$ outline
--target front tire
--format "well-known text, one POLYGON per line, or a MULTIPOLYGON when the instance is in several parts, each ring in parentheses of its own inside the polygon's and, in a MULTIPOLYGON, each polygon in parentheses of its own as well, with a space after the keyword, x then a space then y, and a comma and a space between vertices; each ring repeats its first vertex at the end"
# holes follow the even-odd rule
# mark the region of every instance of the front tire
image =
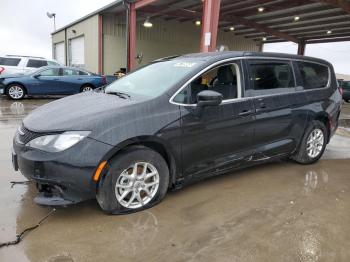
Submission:
POLYGON ((123 151, 111 160, 107 174, 99 180, 96 198, 103 211, 110 214, 122 214, 135 212, 149 208, 160 202, 164 197, 167 191, 169 183, 169 169, 167 164, 163 157, 158 153, 146 147, 133 146, 123 151))
POLYGON ((22 85, 18 84, 10 84, 7 88, 7 89, 6 93, 9 98, 13 100, 19 100, 23 99, 26 93, 26 91, 24 87, 22 85))
POLYGON ((313 120, 305 132, 298 151, 292 158, 294 160, 298 163, 303 164, 312 164, 318 161, 322 156, 324 152, 327 143, 328 131, 326 127, 322 122, 313 120))

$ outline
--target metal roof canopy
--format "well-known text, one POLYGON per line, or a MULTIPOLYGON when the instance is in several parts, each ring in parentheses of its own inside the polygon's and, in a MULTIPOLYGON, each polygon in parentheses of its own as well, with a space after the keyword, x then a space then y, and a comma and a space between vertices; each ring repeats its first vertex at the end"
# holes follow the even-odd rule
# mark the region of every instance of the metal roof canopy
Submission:
MULTIPOLYGON (((302 45, 315 43, 319 43, 343 41, 350 41, 350 1, 344 0, 326 0, 322 1, 312 0, 248 0, 244 1, 238 0, 221 0, 219 20, 219 28, 230 33, 243 36, 258 42, 265 43, 271 43, 291 41, 302 45), (235 27, 232 32, 229 27, 235 27)), ((166 20, 176 20, 180 22, 189 21, 194 21, 202 18, 203 3, 207 1, 195 0, 139 0, 135 2, 138 15, 144 18, 162 18, 166 20)), ((305 48, 300 47, 300 52, 305 48)))

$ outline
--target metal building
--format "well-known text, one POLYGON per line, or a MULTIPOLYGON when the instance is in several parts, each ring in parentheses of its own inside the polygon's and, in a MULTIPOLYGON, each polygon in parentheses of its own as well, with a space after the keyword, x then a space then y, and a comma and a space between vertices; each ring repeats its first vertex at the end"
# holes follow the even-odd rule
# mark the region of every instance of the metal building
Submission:
POLYGON ((264 43, 290 41, 298 44, 298 54, 304 55, 305 44, 341 41, 348 41, 350 37, 350 2, 345 0, 326 0, 322 1, 312 0, 251 0, 247 1, 235 0, 118 0, 52 33, 53 49, 53 57, 64 64, 84 67, 93 72, 112 74, 121 68, 127 68, 131 69, 161 57, 200 51, 204 52, 213 51, 220 46, 225 46, 230 50, 260 51, 264 43))

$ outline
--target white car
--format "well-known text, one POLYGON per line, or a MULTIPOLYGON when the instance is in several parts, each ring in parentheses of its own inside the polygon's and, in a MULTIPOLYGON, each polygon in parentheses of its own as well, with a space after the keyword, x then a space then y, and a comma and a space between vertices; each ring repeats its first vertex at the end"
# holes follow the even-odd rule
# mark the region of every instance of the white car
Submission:
POLYGON ((27 73, 33 70, 34 69, 39 68, 45 66, 61 66, 58 62, 40 57, 28 56, 6 55, 4 56, 0 56, 0 75, 6 74, 22 74, 27 73))

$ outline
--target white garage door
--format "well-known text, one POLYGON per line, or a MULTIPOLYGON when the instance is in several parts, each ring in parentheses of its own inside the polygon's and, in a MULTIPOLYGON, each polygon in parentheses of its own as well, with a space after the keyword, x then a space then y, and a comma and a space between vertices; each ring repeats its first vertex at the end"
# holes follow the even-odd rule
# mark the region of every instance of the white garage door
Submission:
POLYGON ((55 60, 59 62, 60 64, 64 65, 65 63, 65 55, 64 46, 64 42, 60 43, 55 44, 55 49, 54 49, 55 51, 54 56, 55 60))
POLYGON ((82 36, 70 40, 70 63, 69 63, 71 66, 84 67, 85 63, 84 54, 84 36, 82 36))

